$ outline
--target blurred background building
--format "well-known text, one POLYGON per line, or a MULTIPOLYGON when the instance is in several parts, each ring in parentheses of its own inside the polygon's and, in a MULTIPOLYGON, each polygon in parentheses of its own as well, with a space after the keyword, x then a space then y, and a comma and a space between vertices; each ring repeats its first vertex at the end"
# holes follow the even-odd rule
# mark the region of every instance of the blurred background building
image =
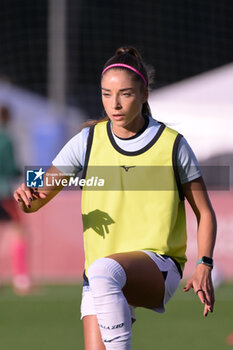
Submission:
MULTIPOLYGON (((233 2, 229 0, 148 0, 111 1, 76 0, 1 0, 0 23, 0 103, 10 106, 14 119, 12 130, 17 146, 18 156, 22 169, 27 165, 49 165, 56 154, 68 139, 76 133, 80 124, 88 118, 99 118, 103 115, 100 94, 100 76, 103 64, 114 52, 117 47, 124 45, 133 45, 140 51, 146 62, 154 66, 156 74, 150 101, 154 117, 167 123, 185 135, 203 165, 226 166, 229 178, 224 180, 229 186, 223 191, 216 187, 212 194, 214 202, 219 211, 219 234, 222 243, 217 248, 220 269, 224 269, 224 274, 233 278, 233 273, 223 267, 222 256, 227 245, 227 252, 233 256, 233 244, 230 238, 233 232, 233 221, 232 216, 233 200, 230 188, 233 158, 233 44, 233 2)), ((81 224, 79 214, 79 194, 71 193, 64 193, 44 210, 25 218, 32 230, 32 264, 35 278, 72 278, 79 278, 82 268, 83 254, 82 249, 77 253, 74 245, 81 246, 81 224), (65 213, 62 204, 68 196, 73 202, 65 213), (61 253, 63 258, 58 261, 53 258, 61 253), (59 212, 64 220, 58 224, 59 212), (74 226, 75 219, 79 233, 75 232, 74 226)), ((0 260, 7 262, 3 264, 3 276, 8 274, 7 260, 4 255, 4 249, 0 249, 0 260)), ((189 251, 190 263, 196 259, 194 243, 189 251)))

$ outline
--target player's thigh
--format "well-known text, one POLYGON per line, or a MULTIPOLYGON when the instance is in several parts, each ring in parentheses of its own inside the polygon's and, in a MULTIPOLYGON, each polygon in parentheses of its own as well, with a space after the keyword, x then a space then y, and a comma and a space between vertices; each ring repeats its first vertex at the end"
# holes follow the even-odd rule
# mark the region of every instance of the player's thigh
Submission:
POLYGON ((129 304, 135 306, 140 306, 150 308, 159 308, 163 305, 163 301, 165 288, 164 278, 162 273, 156 264, 148 255, 143 252, 139 251, 123 253, 114 254, 107 257, 114 259, 124 268, 127 278, 126 284, 123 289, 123 292, 129 304))
POLYGON ((84 337, 85 350, 104 350, 106 349, 102 340, 100 331, 96 315, 90 315, 83 317, 83 321, 84 337))

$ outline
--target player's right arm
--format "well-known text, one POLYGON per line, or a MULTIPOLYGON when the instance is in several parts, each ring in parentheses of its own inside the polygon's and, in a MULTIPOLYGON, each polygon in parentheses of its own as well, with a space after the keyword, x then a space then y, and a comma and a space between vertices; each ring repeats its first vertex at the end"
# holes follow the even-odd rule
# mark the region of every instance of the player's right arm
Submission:
POLYGON ((52 176, 57 179, 58 179, 57 183, 52 186, 44 186, 43 189, 34 188, 30 188, 26 187, 25 183, 21 184, 14 192, 14 197, 17 202, 20 209, 26 213, 30 213, 36 211, 42 207, 58 194, 63 188, 62 179, 67 179, 70 177, 66 175, 62 175, 60 170, 58 170, 55 166, 51 166, 48 171, 44 175, 44 182, 46 185, 46 177, 52 176))

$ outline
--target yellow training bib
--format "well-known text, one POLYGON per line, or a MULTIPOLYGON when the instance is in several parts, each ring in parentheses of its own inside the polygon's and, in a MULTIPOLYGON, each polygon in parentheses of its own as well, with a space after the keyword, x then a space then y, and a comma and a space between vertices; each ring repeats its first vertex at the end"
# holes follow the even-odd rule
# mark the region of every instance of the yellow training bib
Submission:
POLYGON ((100 257, 105 257, 114 253, 142 250, 150 250, 160 254, 168 255, 177 261, 183 270, 186 259, 185 253, 186 249, 186 233, 185 210, 176 167, 176 151, 181 135, 161 123, 159 130, 153 139, 143 149, 133 152, 128 152, 119 148, 114 139, 110 127, 110 122, 102 122, 90 128, 85 165, 85 178, 92 186, 84 186, 82 196, 82 209, 84 236, 85 266, 87 274, 90 264, 100 257))

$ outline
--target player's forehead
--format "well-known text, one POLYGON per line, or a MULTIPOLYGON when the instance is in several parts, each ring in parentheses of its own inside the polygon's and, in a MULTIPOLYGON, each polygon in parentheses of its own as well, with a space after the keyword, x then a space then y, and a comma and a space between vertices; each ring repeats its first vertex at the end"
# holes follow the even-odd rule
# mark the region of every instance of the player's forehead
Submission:
POLYGON ((113 68, 114 69, 109 69, 103 76, 101 82, 101 87, 105 89, 118 88, 118 89, 135 88, 138 86, 138 82, 133 79, 133 77, 132 73, 125 69, 113 68))

